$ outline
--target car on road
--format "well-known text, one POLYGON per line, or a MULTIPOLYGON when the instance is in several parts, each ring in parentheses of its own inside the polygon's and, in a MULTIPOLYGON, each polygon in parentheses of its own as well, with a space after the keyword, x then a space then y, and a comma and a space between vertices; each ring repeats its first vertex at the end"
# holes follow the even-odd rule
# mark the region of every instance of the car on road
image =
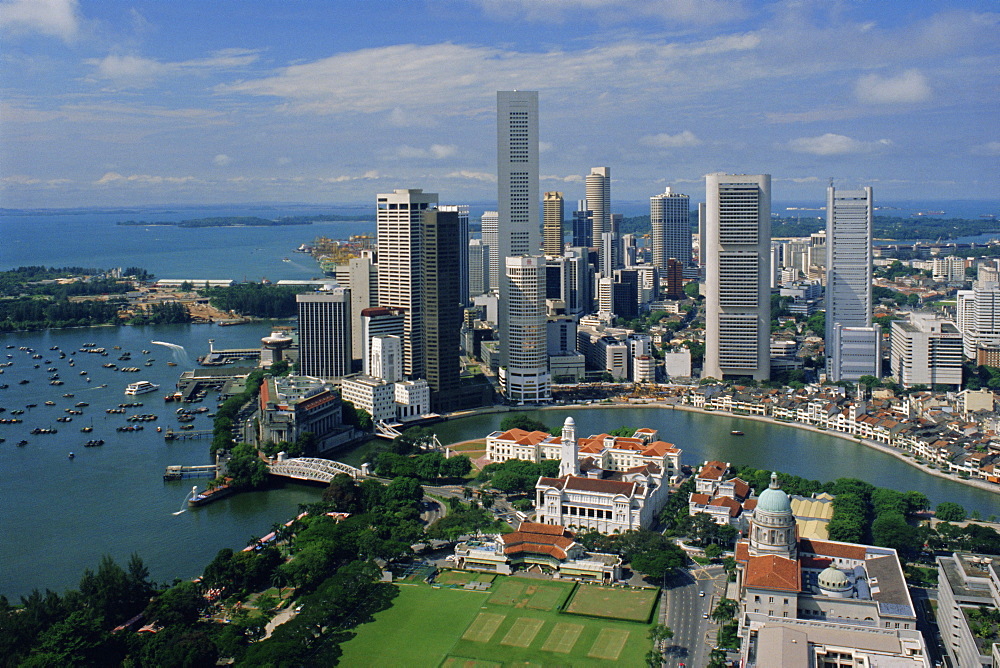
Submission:
POLYGON ((705 593, 704 591, 700 591, 699 593, 699 597, 705 597, 705 593))
POLYGON ((709 614, 707 613, 703 613, 702 617, 704 618, 702 619, 707 619, 709 618, 709 614))

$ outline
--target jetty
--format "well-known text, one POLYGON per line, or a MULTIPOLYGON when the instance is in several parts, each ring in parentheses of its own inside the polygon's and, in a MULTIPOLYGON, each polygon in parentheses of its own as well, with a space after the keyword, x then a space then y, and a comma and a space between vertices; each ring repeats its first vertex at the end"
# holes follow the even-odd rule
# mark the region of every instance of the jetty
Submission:
POLYGON ((197 465, 193 466, 177 465, 168 465, 163 476, 164 481, 168 481, 179 480, 188 478, 203 477, 216 478, 218 475, 218 466, 214 465, 197 465))

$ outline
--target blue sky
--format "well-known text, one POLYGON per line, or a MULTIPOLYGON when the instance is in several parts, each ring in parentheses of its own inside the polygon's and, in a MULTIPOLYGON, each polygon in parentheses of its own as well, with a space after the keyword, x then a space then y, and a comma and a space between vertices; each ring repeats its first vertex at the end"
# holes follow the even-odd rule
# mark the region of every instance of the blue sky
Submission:
POLYGON ((562 190, 569 201, 583 196, 583 177, 593 165, 611 166, 613 199, 643 200, 669 186, 703 199, 703 175, 710 172, 771 173, 776 200, 822 200, 829 177, 844 187, 873 185, 877 199, 996 199, 1000 190, 1000 7, 994 0, 889 2, 818 0, 755 2, 744 0, 291 0, 264 2, 249 0, 0 0, 0 207, 47 207, 256 202, 368 202, 388 188, 421 187, 450 202, 495 200, 495 91, 515 88, 540 91, 541 190, 562 190))

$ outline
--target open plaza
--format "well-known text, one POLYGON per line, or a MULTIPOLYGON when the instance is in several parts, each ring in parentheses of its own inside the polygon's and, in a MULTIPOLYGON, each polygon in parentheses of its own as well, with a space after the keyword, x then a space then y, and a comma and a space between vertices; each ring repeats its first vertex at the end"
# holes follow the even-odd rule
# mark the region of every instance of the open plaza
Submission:
POLYGON ((464 573, 447 571, 438 576, 435 584, 402 584, 391 608, 375 614, 375 620, 356 629, 357 635, 343 645, 342 664, 356 666, 439 666, 473 668, 512 666, 606 666, 610 661, 622 665, 642 665, 650 645, 647 635, 660 592, 656 589, 616 588, 592 584, 514 576, 497 576, 486 590, 464 588, 467 583, 487 581, 490 576, 467 580, 464 573))

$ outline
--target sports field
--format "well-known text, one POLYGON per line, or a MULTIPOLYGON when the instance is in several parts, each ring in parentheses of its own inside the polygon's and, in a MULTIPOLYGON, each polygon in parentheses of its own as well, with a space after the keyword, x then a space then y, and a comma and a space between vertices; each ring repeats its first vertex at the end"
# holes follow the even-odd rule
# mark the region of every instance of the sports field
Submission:
POLYGON ((648 651, 647 624, 560 614, 558 608, 573 590, 573 583, 500 576, 488 592, 432 587, 426 585, 402 586, 390 609, 377 613, 373 622, 359 626, 355 637, 342 645, 341 666, 404 666, 438 668, 501 668, 505 666, 606 666, 613 662, 625 666, 644 666, 644 655, 648 651))
POLYGON ((658 598, 658 589, 623 589, 586 585, 580 585, 564 610, 569 613, 641 622, 646 622, 650 619, 658 598))

